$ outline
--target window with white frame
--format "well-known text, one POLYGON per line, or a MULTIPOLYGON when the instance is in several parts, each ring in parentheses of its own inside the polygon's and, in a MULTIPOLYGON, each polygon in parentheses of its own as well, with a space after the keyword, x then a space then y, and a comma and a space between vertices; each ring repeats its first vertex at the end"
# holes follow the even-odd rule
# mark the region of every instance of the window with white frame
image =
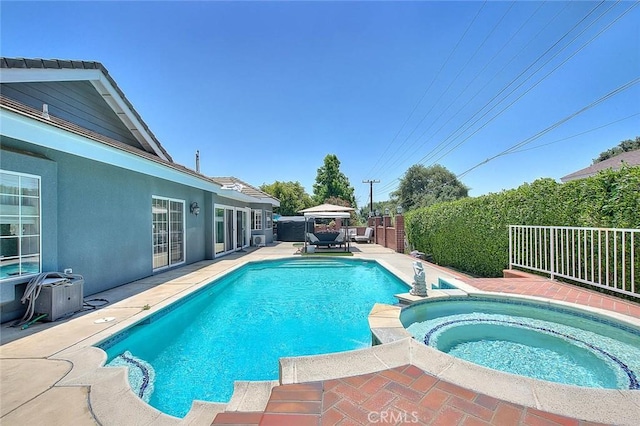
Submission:
POLYGON ((251 211, 251 218, 252 230, 262 230, 262 210, 260 209, 256 209, 251 211))
POLYGON ((41 193, 39 176, 5 171, 0 171, 0 279, 11 278, 22 275, 35 274, 41 272, 41 226, 40 199, 41 193))
POLYGON ((184 229, 185 201, 159 197, 152 197, 152 223, 153 269, 158 269, 182 263, 185 261, 184 229))
POLYGON ((272 211, 266 211, 266 218, 265 225, 265 229, 272 229, 273 225, 272 224, 272 211))

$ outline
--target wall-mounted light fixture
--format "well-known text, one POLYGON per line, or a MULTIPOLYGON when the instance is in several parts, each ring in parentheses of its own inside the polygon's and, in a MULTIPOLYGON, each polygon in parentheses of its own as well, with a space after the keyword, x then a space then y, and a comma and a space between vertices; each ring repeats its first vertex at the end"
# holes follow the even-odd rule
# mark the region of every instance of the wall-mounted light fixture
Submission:
POLYGON ((396 208, 397 214, 399 214, 399 215, 403 213, 403 209, 401 205, 398 205, 396 208))
POLYGON ((190 205, 190 212, 195 215, 197 216, 200 212, 200 208, 197 202, 192 202, 190 205))

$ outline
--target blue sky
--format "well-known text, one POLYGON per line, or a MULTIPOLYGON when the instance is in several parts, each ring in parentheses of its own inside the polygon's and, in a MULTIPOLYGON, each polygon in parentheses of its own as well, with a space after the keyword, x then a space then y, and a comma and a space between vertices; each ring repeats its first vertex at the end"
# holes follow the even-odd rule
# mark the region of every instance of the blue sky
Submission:
POLYGON ((600 152, 640 134, 640 83, 592 106, 595 101, 640 76, 640 7, 630 2, 253 2, 2 2, 0 6, 0 49, 2 56, 91 60, 102 62, 160 141, 177 162, 194 168, 194 151, 201 150, 201 171, 212 176, 236 176, 256 186, 277 181, 300 181, 309 193, 326 154, 337 154, 343 171, 355 188, 358 206, 367 205, 369 188, 362 180, 377 179, 373 198, 384 201, 410 165, 439 163, 458 175, 519 143, 532 139, 524 151, 498 157, 460 177, 474 196, 518 186, 541 177, 558 178, 589 165, 600 152), (589 108, 536 139, 536 135, 584 108, 589 108))

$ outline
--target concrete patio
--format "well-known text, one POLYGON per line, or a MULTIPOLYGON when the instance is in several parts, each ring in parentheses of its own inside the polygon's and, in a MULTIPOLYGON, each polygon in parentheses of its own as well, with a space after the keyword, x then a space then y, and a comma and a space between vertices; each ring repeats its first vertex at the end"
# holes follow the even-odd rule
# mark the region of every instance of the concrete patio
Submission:
MULTIPOLYGON (((231 255, 218 260, 201 262, 153 276, 89 297, 107 299, 110 303, 98 309, 83 312, 63 321, 33 325, 25 330, 2 326, 0 337, 0 419, 3 424, 87 424, 120 425, 139 424, 204 425, 237 423, 260 424, 349 424, 383 423, 380 417, 364 419, 363 414, 393 409, 395 413, 419 413, 417 423, 426 424, 586 424, 590 422, 632 424, 640 417, 640 392, 607 390, 594 396, 593 404, 599 408, 585 412, 584 416, 559 416, 558 412, 579 413, 575 407, 584 407, 584 396, 578 391, 581 401, 569 392, 561 402, 546 400, 543 387, 554 387, 543 381, 528 405, 514 402, 527 399, 523 396, 507 394, 499 375, 496 384, 488 386, 495 376, 485 374, 485 383, 463 385, 468 372, 447 354, 435 355, 439 360, 426 362, 412 355, 424 350, 412 339, 363 350, 361 354, 347 353, 323 360, 338 377, 322 377, 307 366, 304 359, 284 359, 281 363, 284 367, 280 382, 237 383, 234 395, 228 404, 215 404, 196 401, 186 418, 179 419, 163 414, 138 399, 130 390, 124 368, 99 368, 106 360, 106 354, 92 345, 121 330, 250 261, 291 257, 298 250, 289 242, 274 245, 231 255), (287 366, 295 366, 296 375, 287 374, 287 366), (356 362, 359 356, 375 360, 371 362, 356 362), (603 399, 606 392, 616 395, 612 400, 603 399), (346 358, 353 368, 342 370, 346 358), (489 390, 492 396, 478 389, 489 390)), ((463 290, 474 292, 490 291, 542 297, 612 312, 640 325, 640 305, 579 288, 539 278, 495 279, 481 280, 434 266, 426 266, 427 282, 434 282, 439 277, 459 281, 463 290)), ((375 259, 407 283, 413 280, 412 258, 374 244, 353 244, 354 257, 375 259)), ((445 297, 447 293, 433 290, 429 297, 445 297)), ((405 423, 416 423, 413 417, 403 418, 405 423)))

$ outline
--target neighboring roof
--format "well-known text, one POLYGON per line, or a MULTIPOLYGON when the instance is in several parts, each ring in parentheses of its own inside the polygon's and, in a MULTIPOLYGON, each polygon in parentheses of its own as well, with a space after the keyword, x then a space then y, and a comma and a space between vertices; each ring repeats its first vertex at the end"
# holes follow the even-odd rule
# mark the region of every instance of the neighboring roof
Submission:
POLYGON ((640 150, 624 152, 613 157, 572 173, 561 178, 562 183, 592 176, 601 171, 609 169, 618 170, 624 165, 631 166, 640 166, 640 150))
POLYGON ((354 208, 336 205, 328 204, 322 204, 317 206, 305 209, 299 211, 299 213, 315 213, 324 212, 329 213, 342 212, 346 212, 355 211, 354 208))
POLYGON ((267 193, 235 177, 231 176, 232 177, 211 177, 212 180, 220 185, 222 190, 236 191, 254 198, 264 199, 264 203, 269 203, 275 206, 279 206, 280 204, 278 199, 267 193))
POLYGON ((163 147, 110 75, 107 70, 100 62, 51 59, 10 58, 0 57, 0 82, 5 83, 49 81, 90 81, 99 93, 129 129, 133 135, 145 148, 148 152, 153 153, 165 160, 172 161, 171 156, 163 147))

